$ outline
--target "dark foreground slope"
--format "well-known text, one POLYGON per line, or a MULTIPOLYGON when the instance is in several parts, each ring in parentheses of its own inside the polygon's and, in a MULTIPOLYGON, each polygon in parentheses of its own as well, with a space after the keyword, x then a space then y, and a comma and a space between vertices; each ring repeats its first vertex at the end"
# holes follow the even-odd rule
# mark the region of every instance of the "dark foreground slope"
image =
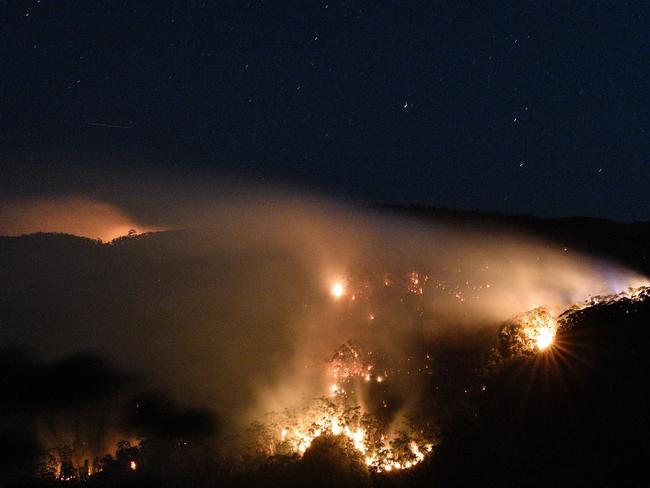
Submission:
POLYGON ((648 383, 650 331, 650 290, 646 289, 637 300, 623 298, 565 313, 554 345, 546 352, 507 361, 493 368, 486 379, 486 389, 475 417, 467 416, 455 427, 433 461, 428 474, 445 486, 487 485, 512 486, 642 486, 646 484, 646 465, 650 451, 647 441, 650 432, 648 383))

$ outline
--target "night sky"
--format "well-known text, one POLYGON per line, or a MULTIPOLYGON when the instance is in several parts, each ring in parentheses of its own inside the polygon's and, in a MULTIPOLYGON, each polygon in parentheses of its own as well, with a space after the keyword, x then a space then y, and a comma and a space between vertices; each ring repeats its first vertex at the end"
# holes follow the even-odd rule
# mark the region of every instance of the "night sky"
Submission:
POLYGON ((4 1, 0 15, 0 162, 3 167, 0 189, 5 196, 81 191, 94 171, 116 172, 135 167, 155 172, 171 169, 180 173, 233 175, 265 185, 287 182, 309 190, 371 202, 397 202, 548 216, 584 215, 624 220, 650 220, 650 3, 573 1, 571 2, 303 1, 31 1, 4 1))

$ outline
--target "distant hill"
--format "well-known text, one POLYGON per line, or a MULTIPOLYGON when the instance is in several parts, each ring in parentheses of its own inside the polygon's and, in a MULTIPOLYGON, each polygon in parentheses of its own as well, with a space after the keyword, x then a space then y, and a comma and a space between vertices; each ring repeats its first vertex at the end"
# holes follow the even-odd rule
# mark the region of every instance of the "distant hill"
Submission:
MULTIPOLYGON (((542 218, 526 215, 507 215, 477 211, 429 207, 414 205, 374 204, 363 208, 376 212, 395 215, 420 221, 424 223, 467 226, 480 230, 510 230, 546 240, 561 247, 611 259, 628 266, 642 273, 650 275, 650 222, 619 223, 608 220, 584 217, 542 218)), ((108 248, 96 240, 59 233, 37 233, 29 235, 16 237, 0 236, 0 259, 36 251, 48 254, 58 248, 73 249, 82 254, 103 252, 108 248)), ((156 232, 120 237, 109 243, 113 252, 118 249, 141 250, 166 249, 182 235, 184 239, 196 237, 196 232, 189 230, 156 232)))
POLYGON ((650 222, 619 223, 607 220, 583 217, 551 218, 541 218, 525 215, 512 216, 476 211, 427 207, 416 205, 405 206, 386 204, 379 204, 368 207, 377 211, 390 213, 427 222, 470 226, 474 228, 491 229, 498 228, 523 232, 555 243, 559 246, 611 259, 626 265, 644 274, 650 274, 650 222))

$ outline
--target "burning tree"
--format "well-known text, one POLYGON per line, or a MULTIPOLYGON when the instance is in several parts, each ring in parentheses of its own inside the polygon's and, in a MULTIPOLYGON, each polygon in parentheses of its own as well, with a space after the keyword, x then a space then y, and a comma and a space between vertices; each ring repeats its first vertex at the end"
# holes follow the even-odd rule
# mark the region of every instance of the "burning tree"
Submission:
POLYGON ((539 307, 522 314, 516 317, 501 328, 498 335, 498 344, 497 351, 500 356, 504 358, 516 357, 533 354, 534 352, 543 350, 549 347, 554 340, 557 328, 557 322, 551 313, 545 308, 539 307))

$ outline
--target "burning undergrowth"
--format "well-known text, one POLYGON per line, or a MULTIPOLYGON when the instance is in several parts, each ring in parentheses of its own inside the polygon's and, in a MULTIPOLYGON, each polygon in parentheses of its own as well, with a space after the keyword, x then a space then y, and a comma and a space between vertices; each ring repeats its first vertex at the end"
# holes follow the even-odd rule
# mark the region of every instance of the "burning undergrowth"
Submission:
POLYGON ((42 480, 80 482, 106 473, 137 470, 141 464, 159 467, 165 465, 164 458, 175 463, 188 456, 197 457, 197 447, 214 438, 216 428, 213 414, 209 411, 181 407, 166 394, 139 392, 140 381, 134 376, 116 368, 100 357, 92 354, 80 354, 49 361, 39 361, 20 348, 1 348, 0 353, 0 385, 2 392, 0 403, 0 483, 13 481, 19 486, 32 477, 42 480))
POLYGON ((268 414, 263 422, 255 422, 249 428, 247 435, 251 441, 248 456, 266 458, 277 455, 304 455, 318 438, 325 436, 341 436, 347 439, 369 469, 377 472, 407 469, 423 461, 426 455, 431 453, 437 441, 436 433, 429 422, 420 424, 403 416, 403 401, 391 391, 391 382, 398 382, 404 379, 388 356, 368 351, 357 341, 349 341, 338 348, 329 362, 327 369, 332 382, 327 394, 278 413, 268 414))

